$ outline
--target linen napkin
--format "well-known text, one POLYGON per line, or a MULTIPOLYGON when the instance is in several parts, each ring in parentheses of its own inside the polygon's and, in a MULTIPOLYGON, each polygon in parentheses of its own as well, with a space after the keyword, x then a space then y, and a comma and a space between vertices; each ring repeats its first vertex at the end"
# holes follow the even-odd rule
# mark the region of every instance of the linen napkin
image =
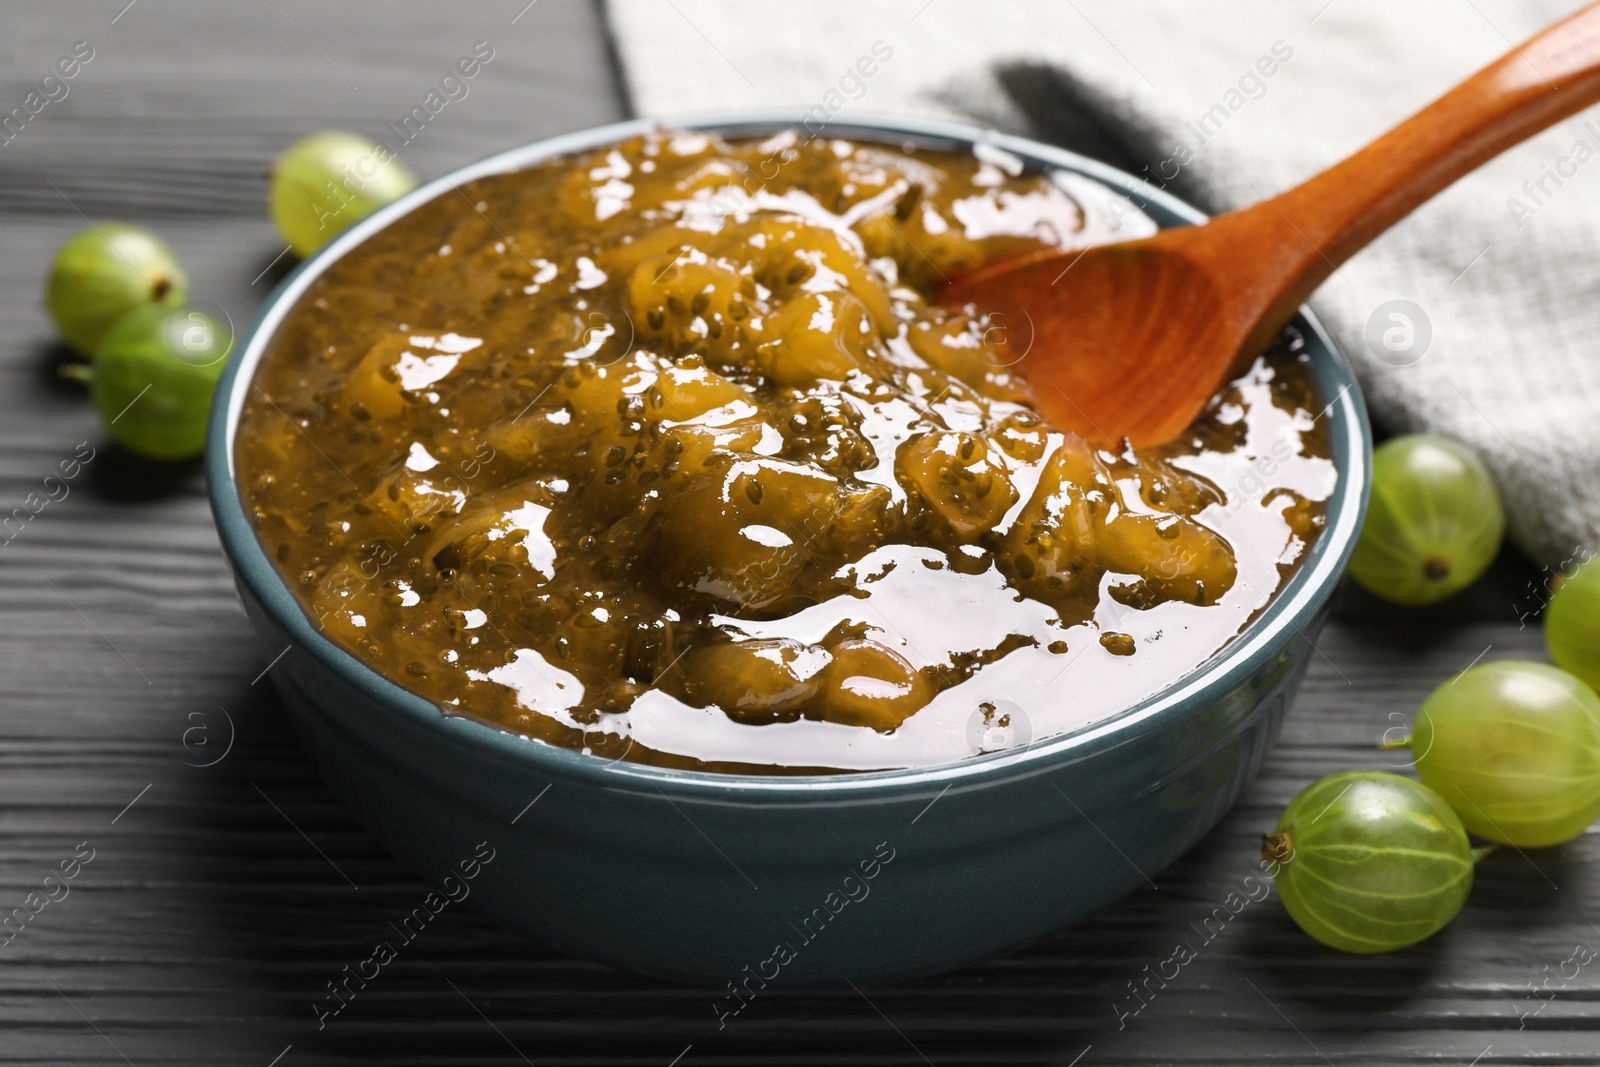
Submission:
MULTIPOLYGON (((609 21, 634 107, 641 115, 669 116, 721 109, 794 106, 837 119, 875 113, 918 113, 973 122, 1049 140, 1125 167, 1214 213, 1270 196, 1342 158, 1577 5, 1569 0, 1209 0, 1021 0, 981 5, 952 0, 607 0, 609 21)), ((1503 155, 1437 197, 1349 262, 1317 292, 1311 303, 1355 365, 1376 420, 1391 432, 1438 432, 1468 445, 1486 462, 1500 486, 1512 538, 1539 562, 1556 569, 1600 549, 1600 110, 1574 117, 1503 155)))

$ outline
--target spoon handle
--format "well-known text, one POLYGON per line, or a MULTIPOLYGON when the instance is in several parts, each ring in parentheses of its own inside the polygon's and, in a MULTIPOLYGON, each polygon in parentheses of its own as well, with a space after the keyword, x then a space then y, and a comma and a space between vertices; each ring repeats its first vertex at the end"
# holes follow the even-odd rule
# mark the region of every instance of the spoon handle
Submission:
POLYGON ((1425 201, 1501 152, 1600 99, 1600 3, 1592 4, 1540 32, 1340 163, 1272 199, 1241 212, 1263 237, 1276 237, 1275 265, 1259 265, 1289 284, 1274 303, 1293 310, 1343 262, 1425 201))

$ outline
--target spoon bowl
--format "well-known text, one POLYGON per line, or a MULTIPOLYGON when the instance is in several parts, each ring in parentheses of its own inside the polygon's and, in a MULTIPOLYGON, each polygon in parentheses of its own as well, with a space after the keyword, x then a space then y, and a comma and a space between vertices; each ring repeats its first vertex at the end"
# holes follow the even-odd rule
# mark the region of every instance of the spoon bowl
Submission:
POLYGON ((1059 425, 1099 444, 1113 445, 1126 436, 1136 445, 1175 438, 1193 421, 1201 406, 1217 389, 1243 343, 1239 319, 1215 277, 1166 236, 1195 232, 1181 228, 1140 240, 1064 253, 1050 252, 985 268, 952 283, 943 293, 946 302, 992 309, 991 321, 1025 321, 1032 328, 990 330, 989 342, 1003 362, 1019 364, 1035 391, 1037 404, 1059 425))

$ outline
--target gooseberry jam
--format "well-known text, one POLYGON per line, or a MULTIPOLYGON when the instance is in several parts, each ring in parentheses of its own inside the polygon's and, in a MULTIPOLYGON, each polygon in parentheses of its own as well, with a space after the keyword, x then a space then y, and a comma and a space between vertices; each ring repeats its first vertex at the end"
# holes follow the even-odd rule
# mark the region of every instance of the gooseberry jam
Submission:
POLYGON ((934 302, 942 282, 976 266, 1046 245, 1071 247, 1153 233, 1154 223, 1105 188, 1075 175, 1034 173, 993 149, 970 154, 784 135, 731 143, 706 134, 660 131, 584 154, 475 180, 419 206, 325 268, 270 340, 243 408, 235 445, 238 487, 263 547, 324 633, 379 672, 451 713, 600 756, 711 770, 793 773, 933 765, 1058 734, 1115 714, 1177 681, 1231 640, 1275 595, 1317 538, 1336 478, 1305 356, 1291 333, 1226 386, 1181 440, 1155 449, 1098 448, 1040 418, 1021 368, 1004 365, 992 331, 1019 326, 934 302))

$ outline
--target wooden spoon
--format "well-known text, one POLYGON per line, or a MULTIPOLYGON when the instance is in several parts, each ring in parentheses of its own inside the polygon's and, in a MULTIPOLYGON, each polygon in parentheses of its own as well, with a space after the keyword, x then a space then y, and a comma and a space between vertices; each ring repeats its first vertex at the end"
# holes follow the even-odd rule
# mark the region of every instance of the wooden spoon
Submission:
POLYGON ((1098 443, 1113 444, 1127 436, 1135 445, 1159 444, 1182 434, 1224 382, 1268 345, 1310 294, 1343 262, 1435 194, 1506 149, 1600 99, 1600 7, 1598 2, 1546 29, 1350 157, 1276 197, 1196 226, 1169 228, 1150 238, 1080 250, 1045 252, 988 266, 949 284, 941 295, 942 303, 1008 313, 1012 331, 991 331, 1003 356, 1018 360, 1046 416, 1098 443), (1026 353, 1012 317, 1018 311, 1033 323, 1026 353))

